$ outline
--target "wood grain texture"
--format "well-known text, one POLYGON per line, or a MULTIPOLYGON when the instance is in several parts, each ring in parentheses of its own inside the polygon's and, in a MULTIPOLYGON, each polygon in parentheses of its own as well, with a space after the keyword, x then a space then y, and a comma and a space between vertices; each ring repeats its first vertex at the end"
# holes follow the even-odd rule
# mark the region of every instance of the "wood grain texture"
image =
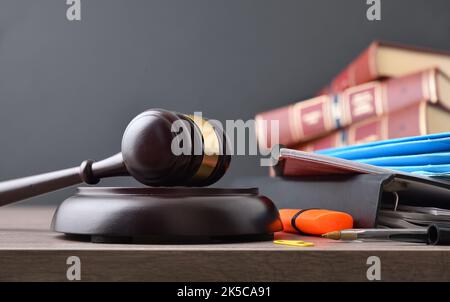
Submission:
POLYGON ((279 245, 267 242, 203 245, 152 245, 98 244, 68 240, 63 235, 52 232, 49 228, 54 208, 16 206, 0 208, 0 281, 66 281, 67 257, 78 256, 81 260, 82 281, 367 281, 366 272, 368 267, 366 263, 368 256, 378 256, 381 260, 381 279, 385 281, 450 281, 450 247, 430 246, 419 244, 388 242, 338 242, 319 238, 299 236, 281 233, 276 235, 276 239, 299 239, 316 243, 314 247, 304 248, 279 245))

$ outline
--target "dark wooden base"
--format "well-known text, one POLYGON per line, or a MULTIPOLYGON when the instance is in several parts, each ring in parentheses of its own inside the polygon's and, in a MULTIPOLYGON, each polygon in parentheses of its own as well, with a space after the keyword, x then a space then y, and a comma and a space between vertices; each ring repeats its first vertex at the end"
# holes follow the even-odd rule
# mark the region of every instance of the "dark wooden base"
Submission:
POLYGON ((57 209, 52 222, 52 230, 68 235, 72 239, 88 240, 92 242, 103 243, 203 243, 236 242, 271 240, 274 232, 282 230, 282 226, 276 206, 267 198, 259 195, 257 189, 184 188, 119 188, 81 187, 76 194, 64 201, 57 209))
POLYGON ((205 237, 190 236, 186 237, 174 236, 173 237, 169 236, 137 237, 104 236, 102 235, 77 235, 65 234, 65 236, 68 240, 81 241, 96 243, 107 243, 130 244, 208 244, 231 243, 258 242, 256 241, 271 241, 275 238, 273 233, 271 234, 245 235, 235 236, 227 236, 205 237))

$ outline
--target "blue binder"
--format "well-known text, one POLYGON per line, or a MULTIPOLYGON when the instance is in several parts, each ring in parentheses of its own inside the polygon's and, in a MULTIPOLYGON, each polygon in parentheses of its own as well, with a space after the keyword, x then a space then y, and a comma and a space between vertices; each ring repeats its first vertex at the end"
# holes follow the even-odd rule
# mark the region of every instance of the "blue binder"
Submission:
POLYGON ((380 166, 416 166, 435 165, 439 165, 446 164, 450 163, 450 152, 439 152, 435 153, 415 154, 411 155, 385 156, 372 158, 360 159, 355 161, 364 163, 369 164, 380 166))
POLYGON ((346 159, 399 171, 408 172, 430 176, 441 176, 450 174, 450 133, 441 133, 429 135, 387 140, 352 146, 322 150, 316 153, 346 159))

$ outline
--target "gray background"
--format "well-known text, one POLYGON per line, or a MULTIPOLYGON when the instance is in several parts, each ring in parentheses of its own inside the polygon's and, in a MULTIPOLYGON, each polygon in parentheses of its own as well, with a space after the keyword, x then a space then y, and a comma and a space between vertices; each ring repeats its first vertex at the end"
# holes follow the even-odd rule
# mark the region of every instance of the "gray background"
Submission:
MULTIPOLYGON (((76 165, 86 158, 101 159, 118 151, 123 130, 131 118, 147 108, 160 107, 187 113, 202 111, 206 116, 218 119, 250 119, 257 112, 309 97, 325 84, 359 52, 375 38, 450 50, 450 0, 382 0, 382 21, 372 22, 366 20, 366 0, 320 0, 128 0, 82 0, 82 22, 67 22, 65 0, 0 0, 0 180, 8 179, 76 165)), ((264 175, 267 169, 258 167, 258 159, 254 157, 234 158, 230 171, 221 183, 226 184, 234 177, 242 175, 264 175)), ((30 200, 42 203, 58 202, 73 192, 73 188, 30 200)), ((123 179, 103 181, 107 185, 133 185, 133 180, 123 179)))

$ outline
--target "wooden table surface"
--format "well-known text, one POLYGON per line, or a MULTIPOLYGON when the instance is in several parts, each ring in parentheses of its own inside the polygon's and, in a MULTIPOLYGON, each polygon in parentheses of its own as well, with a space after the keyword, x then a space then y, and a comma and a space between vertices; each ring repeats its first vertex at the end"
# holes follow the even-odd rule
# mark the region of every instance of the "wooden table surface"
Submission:
POLYGON ((374 266, 367 263, 369 257, 375 256, 380 259, 381 281, 450 281, 450 247, 382 241, 376 242, 342 242, 312 237, 305 237, 282 233, 276 234, 276 239, 296 239, 313 242, 315 247, 298 247, 279 245, 270 241, 262 242, 202 245, 151 245, 105 244, 73 241, 66 239, 63 235, 51 231, 49 227, 55 208, 41 207, 10 206, 0 208, 0 281, 67 281, 66 273, 70 266, 66 262, 68 257, 75 256, 79 258, 81 263, 80 268, 82 281, 367 281, 367 270, 374 266))

